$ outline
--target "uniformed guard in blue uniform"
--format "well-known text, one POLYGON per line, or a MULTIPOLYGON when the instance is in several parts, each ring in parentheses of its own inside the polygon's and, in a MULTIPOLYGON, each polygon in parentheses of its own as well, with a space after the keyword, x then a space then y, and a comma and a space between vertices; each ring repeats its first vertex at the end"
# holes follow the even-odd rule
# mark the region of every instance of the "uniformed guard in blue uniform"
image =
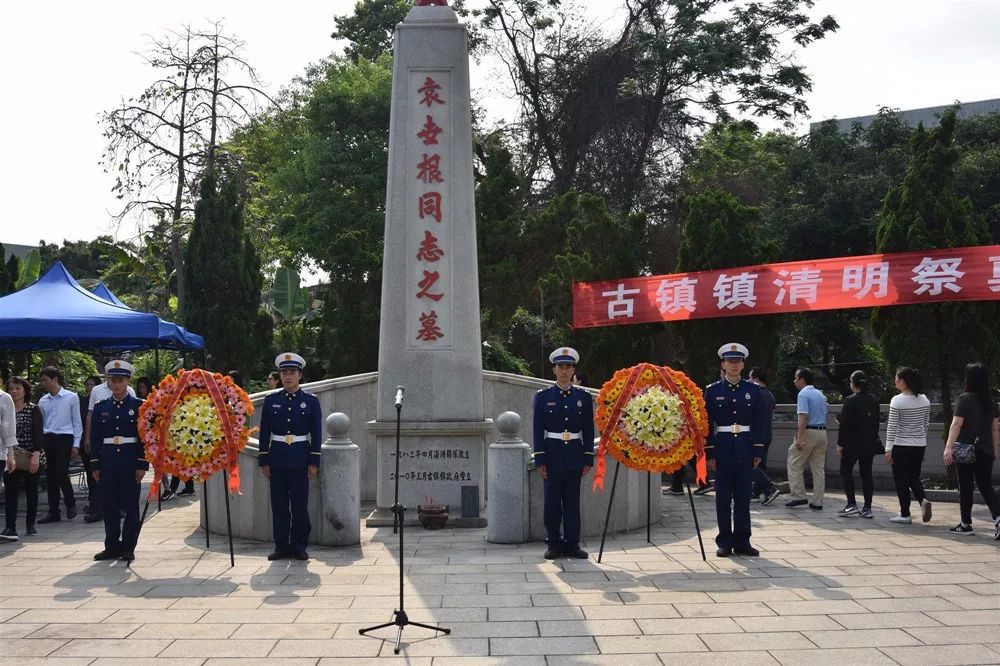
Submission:
POLYGON ((573 348, 564 347, 553 351, 549 358, 557 380, 553 386, 539 391, 534 398, 533 438, 534 462, 543 480, 544 494, 544 522, 547 533, 545 559, 553 559, 561 555, 583 559, 588 557, 588 553, 579 547, 580 529, 580 493, 582 476, 592 470, 594 459, 594 413, 592 396, 584 390, 573 385, 572 381, 579 355, 573 348))
POLYGON ((734 554, 756 557, 760 552, 750 544, 751 524, 749 507, 752 485, 752 470, 760 462, 764 448, 765 421, 769 416, 757 386, 740 376, 749 351, 742 344, 728 343, 718 350, 724 377, 708 386, 704 394, 709 420, 709 432, 706 444, 706 453, 709 469, 715 469, 716 508, 719 532, 716 538, 718 557, 728 557, 734 554))
POLYGON ((267 558, 272 561, 287 558, 308 560, 307 544, 311 528, 308 510, 309 483, 318 473, 321 460, 322 428, 322 411, 317 397, 299 388, 305 361, 300 355, 287 352, 278 355, 275 361, 284 390, 274 392, 265 398, 261 412, 258 462, 264 476, 269 479, 275 549, 267 558))
POLYGON ((133 559, 139 532, 139 503, 141 480, 150 466, 144 455, 144 448, 138 436, 138 415, 142 400, 128 394, 129 381, 134 371, 133 365, 121 360, 113 360, 106 365, 105 370, 112 397, 95 404, 91 419, 90 446, 93 475, 100 485, 105 529, 105 549, 94 556, 95 560, 121 559, 131 563, 133 559))

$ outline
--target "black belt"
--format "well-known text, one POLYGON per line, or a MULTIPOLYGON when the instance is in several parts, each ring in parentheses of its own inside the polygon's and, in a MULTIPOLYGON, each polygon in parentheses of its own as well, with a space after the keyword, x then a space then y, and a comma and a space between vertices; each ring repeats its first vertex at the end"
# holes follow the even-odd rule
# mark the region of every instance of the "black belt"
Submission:
POLYGON ((825 430, 828 428, 825 426, 807 426, 806 429, 811 430, 825 430))

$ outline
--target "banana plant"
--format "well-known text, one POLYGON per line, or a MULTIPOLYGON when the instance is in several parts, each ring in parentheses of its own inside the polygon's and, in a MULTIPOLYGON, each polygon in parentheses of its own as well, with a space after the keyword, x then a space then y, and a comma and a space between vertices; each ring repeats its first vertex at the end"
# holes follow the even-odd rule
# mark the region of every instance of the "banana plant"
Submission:
POLYGON ((278 269, 275 273, 269 306, 272 314, 279 322, 310 321, 318 316, 322 302, 315 300, 310 301, 308 290, 300 285, 299 273, 294 269, 285 267, 278 269))
POLYGON ((38 280, 40 273, 41 259, 39 250, 36 248, 31 250, 20 263, 20 271, 15 286, 15 290, 20 290, 32 284, 38 280))

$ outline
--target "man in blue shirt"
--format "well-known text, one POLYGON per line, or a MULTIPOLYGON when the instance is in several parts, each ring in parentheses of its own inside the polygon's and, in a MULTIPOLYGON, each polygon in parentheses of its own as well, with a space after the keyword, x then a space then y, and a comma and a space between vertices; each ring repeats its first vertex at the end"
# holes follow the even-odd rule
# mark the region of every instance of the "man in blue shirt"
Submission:
POLYGON ((709 421, 709 432, 705 447, 708 470, 715 470, 716 509, 719 532, 716 538, 718 557, 728 557, 732 555, 759 556, 759 551, 751 545, 750 500, 753 468, 761 462, 764 446, 764 424, 768 416, 758 386, 740 377, 749 351, 743 344, 727 343, 718 350, 724 377, 707 387, 704 395, 709 421))
POLYGON ((261 409, 258 463, 264 476, 269 479, 275 550, 267 558, 272 561, 288 558, 303 560, 309 559, 307 548, 311 527, 308 509, 309 482, 317 476, 321 460, 322 430, 323 418, 319 398, 299 388, 305 361, 299 354, 287 352, 278 355, 275 362, 279 372, 283 389, 267 396, 261 409))
POLYGON ((825 488, 825 460, 828 443, 826 430, 827 424, 827 398, 813 386, 814 375, 810 369, 800 368, 795 372, 794 385, 799 391, 797 398, 797 414, 798 418, 796 435, 788 451, 787 466, 791 500, 786 503, 786 507, 802 506, 808 503, 810 508, 817 511, 821 511, 825 488), (811 470, 813 485, 813 499, 811 503, 807 498, 804 477, 804 468, 808 464, 811 470))
POLYGON ((580 492, 582 476, 588 474, 594 464, 594 413, 592 396, 586 391, 573 385, 572 381, 579 355, 575 349, 564 347, 552 352, 549 357, 556 379, 555 385, 536 392, 533 403, 533 455, 535 466, 543 480, 544 498, 543 520, 547 531, 545 559, 554 559, 561 555, 585 560, 589 554, 579 547, 580 529, 580 492))
POLYGON ((138 436, 138 415, 142 401, 128 393, 129 381, 134 370, 133 365, 121 360, 113 360, 106 365, 105 372, 112 397, 96 403, 91 417, 90 438, 91 461, 94 479, 98 481, 102 497, 102 510, 105 528, 105 549, 94 556, 95 561, 121 558, 128 563, 135 559, 134 552, 139 533, 139 501, 141 481, 149 467, 143 445, 138 436))

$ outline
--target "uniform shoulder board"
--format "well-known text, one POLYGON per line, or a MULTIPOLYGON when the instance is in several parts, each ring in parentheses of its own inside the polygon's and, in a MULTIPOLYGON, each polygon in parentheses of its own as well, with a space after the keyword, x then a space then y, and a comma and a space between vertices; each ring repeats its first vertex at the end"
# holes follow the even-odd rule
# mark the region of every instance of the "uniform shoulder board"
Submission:
POLYGON ((539 394, 543 393, 549 390, 552 387, 546 387, 541 389, 540 389, 535 393, 539 394))

